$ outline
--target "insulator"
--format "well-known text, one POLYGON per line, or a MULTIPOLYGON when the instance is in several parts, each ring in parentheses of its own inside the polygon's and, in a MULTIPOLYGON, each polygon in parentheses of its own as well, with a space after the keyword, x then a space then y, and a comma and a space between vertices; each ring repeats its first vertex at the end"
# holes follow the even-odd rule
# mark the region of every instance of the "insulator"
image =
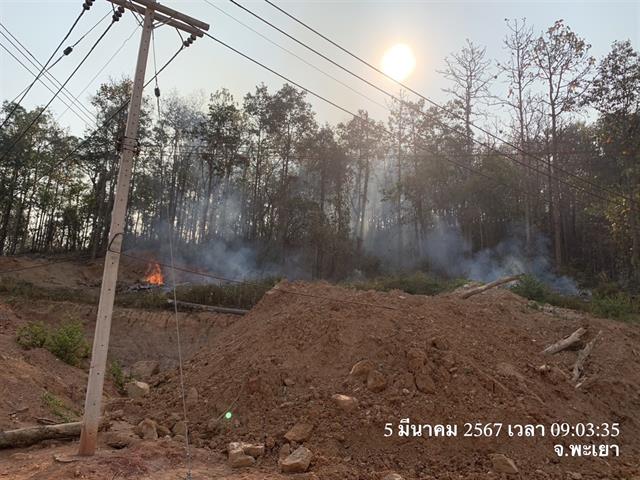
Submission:
POLYGON ((94 2, 96 0, 85 0, 84 4, 83 5, 83 9, 85 10, 89 10, 94 2))
POLYGON ((160 96, 160 91, 159 87, 156 86, 154 90, 155 96, 159 98, 160 96))
POLYGON ((64 49, 63 53, 65 56, 70 54, 73 50, 73 47, 71 46, 69 46, 64 49))

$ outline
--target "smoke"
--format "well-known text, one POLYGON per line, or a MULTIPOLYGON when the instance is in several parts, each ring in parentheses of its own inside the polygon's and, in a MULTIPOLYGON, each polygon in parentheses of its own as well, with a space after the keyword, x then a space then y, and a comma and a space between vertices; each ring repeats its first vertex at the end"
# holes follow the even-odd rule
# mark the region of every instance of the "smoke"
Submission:
POLYGON ((434 227, 427 235, 421 248, 432 270, 438 273, 453 277, 462 277, 484 282, 492 281, 500 277, 522 273, 531 274, 557 292, 565 294, 578 294, 578 288, 574 281, 566 276, 559 276, 554 273, 550 260, 550 242, 544 235, 537 233, 533 237, 528 255, 522 227, 511 227, 511 235, 490 249, 485 249, 474 253, 468 240, 464 237, 458 224, 448 224, 437 218, 434 227))

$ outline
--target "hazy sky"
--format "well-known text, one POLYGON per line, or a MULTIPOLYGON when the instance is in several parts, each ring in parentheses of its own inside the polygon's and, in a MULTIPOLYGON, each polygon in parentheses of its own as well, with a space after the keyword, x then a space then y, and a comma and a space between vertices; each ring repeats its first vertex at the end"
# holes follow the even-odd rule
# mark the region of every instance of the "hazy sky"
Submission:
MULTIPOLYGON (((504 59, 503 39, 506 33, 505 18, 526 18, 538 33, 560 18, 592 45, 592 54, 598 59, 608 52, 612 41, 630 39, 637 50, 640 44, 640 1, 574 1, 570 2, 476 1, 283 1, 274 0, 282 7, 377 66, 386 49, 400 41, 411 46, 417 58, 416 69, 405 83, 440 102, 445 99, 442 89, 447 83, 436 71, 443 68, 444 57, 462 47, 466 38, 487 47, 487 55, 495 61, 504 59)), ((352 110, 367 109, 377 118, 385 118, 385 111, 282 50, 201 0, 178 1, 172 0, 163 3, 209 23, 212 34, 304 85, 352 110)), ((262 81, 272 90, 279 88, 283 81, 206 38, 201 38, 180 54, 158 79, 164 95, 175 89, 181 94, 199 96, 204 100, 216 89, 226 87, 239 99, 262 81)), ((82 0, 66 1, 0 0, 0 20, 42 63, 46 60, 80 11, 82 0)), ((88 106, 90 94, 106 79, 132 75, 138 46, 139 26, 128 11, 121 21, 117 23, 67 86, 75 96, 88 86, 79 99, 88 106), (123 49, 93 82, 89 82, 130 35, 123 49)), ((209 0, 215 5, 326 72, 381 103, 385 103, 385 97, 292 42, 226 0, 209 0)), ((384 87, 398 91, 391 82, 375 74, 293 22, 264 2, 237 0, 243 4, 299 38, 384 87)), ((34 78, 0 47, 0 99, 12 99, 34 78)), ((106 19, 68 56, 51 70, 58 80, 63 82, 107 25, 106 19)), ((156 30, 156 51, 158 68, 180 47, 176 30, 164 26, 156 30)), ((74 42, 112 8, 107 0, 98 0, 83 18, 67 44, 74 42)), ((311 97, 319 122, 335 123, 349 118, 346 114, 311 97)), ((29 108, 46 103, 52 94, 38 83, 23 102, 29 108)), ((59 121, 79 135, 83 130, 84 124, 69 110, 59 121)), ((66 107, 56 100, 51 107, 56 114, 62 113, 66 107)), ((153 61, 150 55, 147 76, 153 75, 153 61)), ((0 43, 14 51, 5 38, 0 35, 0 43)), ((504 88, 499 82, 494 89, 504 88)))

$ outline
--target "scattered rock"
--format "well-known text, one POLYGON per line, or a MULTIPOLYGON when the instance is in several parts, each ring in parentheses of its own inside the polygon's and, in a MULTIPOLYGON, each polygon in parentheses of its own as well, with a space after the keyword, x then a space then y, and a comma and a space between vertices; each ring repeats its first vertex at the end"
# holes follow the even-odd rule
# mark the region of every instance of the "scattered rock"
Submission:
POLYGON ((283 473, 303 473, 307 471, 313 456, 312 452, 304 446, 300 446, 292 453, 290 455, 280 462, 280 468, 283 473))
POLYGON ((192 387, 188 390, 185 401, 188 408, 189 407, 195 407, 198 403, 198 392, 196 388, 192 387))
POLYGON ((435 383, 432 377, 425 369, 414 373, 414 377, 416 388, 420 391, 424 393, 431 394, 435 393, 435 383))
POLYGON ((396 473, 389 473, 385 477, 384 476, 382 480, 403 480, 403 477, 400 475, 396 473))
POLYGON ((375 367, 372 361, 366 359, 360 361, 353 365, 353 366, 349 374, 357 378, 363 379, 363 380, 367 378, 369 374, 375 367))
POLYGON ((407 356, 408 368, 410 372, 414 373, 422 370, 426 363, 427 359, 426 353, 422 349, 413 348, 408 350, 406 356, 407 356))
POLYGON ((289 443, 285 444, 284 444, 280 447, 278 456, 279 458, 279 463, 290 455, 291 451, 291 447, 289 443))
POLYGON ((436 337, 431 340, 431 345, 434 347, 439 350, 449 350, 449 345, 448 341, 444 338, 440 337, 436 337))
POLYGON ((131 366, 130 373, 133 378, 137 380, 147 381, 155 374, 159 373, 159 362, 155 360, 143 360, 135 363, 131 366))
POLYGON ((157 426, 156 422, 150 419, 146 418, 140 422, 136 428, 136 432, 142 439, 149 440, 157 440, 158 438, 157 426))
POLYGON ((102 434, 102 439, 106 445, 115 449, 120 449, 125 448, 132 444, 134 439, 130 435, 125 432, 119 431, 109 431, 102 434))
POLYGON ((297 423, 283 436, 290 442, 303 442, 309 438, 313 430, 314 426, 310 424, 304 423, 297 423))
POLYGON ((575 472, 568 472, 568 478, 572 480, 582 480, 583 478, 582 474, 575 472))
POLYGON ((513 460, 505 455, 503 454, 492 454, 488 456, 491 460, 493 465, 493 469, 498 473, 517 474, 518 470, 513 460))
POLYGON ((228 453, 228 459, 229 465, 233 468, 239 468, 251 466, 255 463, 255 459, 251 456, 246 454, 243 449, 243 442, 233 442, 228 445, 227 449, 228 453))
POLYGON ((148 384, 146 383, 134 380, 134 381, 129 382, 125 385, 125 389, 129 397, 134 399, 141 398, 149 394, 150 388, 148 384))
POLYGON ((367 387, 370 391, 375 392, 380 392, 384 390, 387 386, 387 382, 385 376, 380 372, 376 370, 371 370, 367 378, 367 387))
POLYGON ((172 429, 172 433, 176 436, 181 436, 186 437, 187 431, 187 427, 185 422, 183 421, 179 421, 177 422, 176 422, 172 429))
POLYGON ((358 405, 358 400, 353 397, 341 394, 334 394, 331 398, 339 408, 345 411, 350 412, 354 411, 358 405))

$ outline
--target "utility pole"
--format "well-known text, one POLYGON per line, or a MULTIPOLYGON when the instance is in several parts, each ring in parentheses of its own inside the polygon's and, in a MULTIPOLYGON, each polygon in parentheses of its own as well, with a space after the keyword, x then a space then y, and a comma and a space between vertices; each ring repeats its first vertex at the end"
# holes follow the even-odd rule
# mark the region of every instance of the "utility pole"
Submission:
POLYGON ((97 434, 100 421, 102 397, 115 292, 122 244, 134 153, 137 147, 137 137, 146 67, 151 36, 155 19, 162 25, 167 24, 189 33, 192 37, 183 44, 187 46, 203 34, 201 30, 209 30, 209 25, 157 3, 153 0, 107 0, 112 3, 140 14, 144 13, 144 20, 125 132, 123 142, 116 188, 115 200, 111 216, 108 248, 106 254, 92 352, 78 455, 94 455, 97 444, 97 434))

